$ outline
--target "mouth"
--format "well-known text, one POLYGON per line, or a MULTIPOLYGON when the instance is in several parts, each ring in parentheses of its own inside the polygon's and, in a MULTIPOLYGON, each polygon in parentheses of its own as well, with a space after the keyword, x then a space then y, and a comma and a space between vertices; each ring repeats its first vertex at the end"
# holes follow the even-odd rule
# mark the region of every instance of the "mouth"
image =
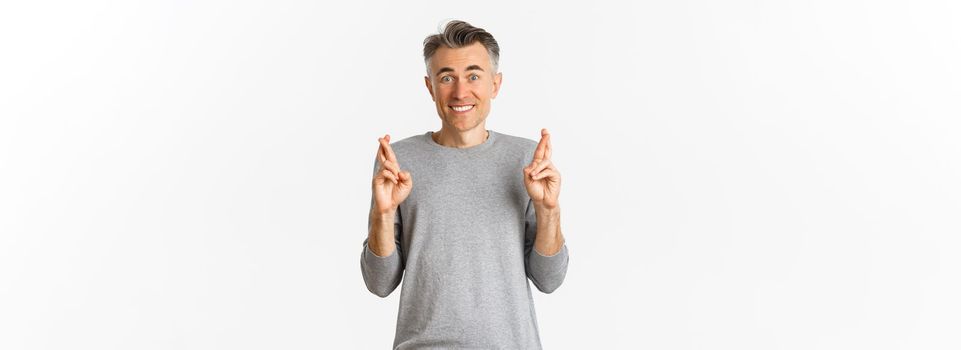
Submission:
POLYGON ((449 105, 448 107, 455 112, 460 113, 466 112, 471 110, 473 109, 475 105, 471 104, 469 105, 463 105, 457 106, 449 105))

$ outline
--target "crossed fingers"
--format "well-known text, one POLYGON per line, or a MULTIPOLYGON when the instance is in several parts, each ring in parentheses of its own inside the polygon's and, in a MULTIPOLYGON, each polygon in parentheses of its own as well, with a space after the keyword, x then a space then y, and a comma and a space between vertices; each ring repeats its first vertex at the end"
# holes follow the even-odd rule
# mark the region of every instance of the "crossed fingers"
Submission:
POLYGON ((532 179, 537 180, 556 174, 556 171, 550 158, 551 156, 552 149, 550 141, 550 135, 547 129, 541 129, 541 138, 536 148, 534 156, 532 161, 530 175, 532 179))
POLYGON ((378 140, 380 144, 378 151, 378 159, 382 165, 381 172, 384 176, 396 184, 398 183, 401 171, 395 155, 389 143, 390 139, 390 135, 386 135, 378 140))
POLYGON ((541 138, 536 148, 535 153, 533 158, 535 162, 539 162, 546 159, 550 160, 551 152, 550 135, 546 128, 541 130, 541 138))

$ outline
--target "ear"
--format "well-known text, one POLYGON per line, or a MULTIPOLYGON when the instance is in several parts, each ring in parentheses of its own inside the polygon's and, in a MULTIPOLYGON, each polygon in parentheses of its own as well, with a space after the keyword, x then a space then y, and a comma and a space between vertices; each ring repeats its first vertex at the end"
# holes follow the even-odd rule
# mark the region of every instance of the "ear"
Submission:
POLYGON ((431 96, 432 100, 435 100, 436 102, 434 94, 432 87, 432 84, 428 75, 424 77, 426 87, 428 90, 431 96))
POLYGON ((496 98, 500 88, 502 80, 502 73, 498 72, 494 77, 493 82, 493 90, 491 98, 493 99, 496 98))

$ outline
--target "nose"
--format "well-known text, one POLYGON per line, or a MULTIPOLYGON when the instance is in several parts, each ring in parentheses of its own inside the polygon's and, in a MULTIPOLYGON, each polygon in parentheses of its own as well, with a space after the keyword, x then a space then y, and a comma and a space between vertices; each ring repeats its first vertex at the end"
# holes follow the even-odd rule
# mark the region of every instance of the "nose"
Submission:
POLYGON ((464 100, 468 98, 470 94, 469 87, 466 83, 456 82, 453 91, 454 96, 453 97, 457 100, 464 100))

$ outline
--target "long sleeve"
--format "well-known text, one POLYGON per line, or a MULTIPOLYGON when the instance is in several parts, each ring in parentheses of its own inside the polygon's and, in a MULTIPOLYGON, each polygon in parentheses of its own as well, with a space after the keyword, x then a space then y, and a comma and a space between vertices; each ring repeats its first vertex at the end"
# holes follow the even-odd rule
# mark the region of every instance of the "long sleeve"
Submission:
MULTIPOLYGON (((385 242, 377 242, 378 236, 366 243, 360 260, 365 282, 372 293, 384 297, 396 292, 399 304, 393 349, 444 348, 541 349, 533 293, 551 293, 563 283, 567 269, 567 249, 548 257, 535 252, 537 226, 534 206, 527 192, 521 170, 530 162, 537 145, 535 141, 490 131, 484 144, 466 148, 445 147, 434 142, 430 132, 399 141, 391 145, 403 169, 410 172, 413 186, 409 195, 399 206, 394 219, 395 253, 384 257, 374 256, 366 245, 380 253, 377 243, 384 243, 386 249, 391 248, 389 227, 382 227, 385 242)), ((371 223, 391 219, 372 216, 371 223)))
MULTIPOLYGON (((404 265, 401 248, 402 223, 400 210, 398 210, 394 220, 395 244, 395 248, 391 254, 385 257, 381 257, 374 254, 368 246, 368 242, 369 238, 365 238, 363 244, 363 250, 361 254, 361 270, 366 286, 370 292, 380 297, 387 297, 400 283, 403 275, 404 265)), ((372 225, 372 219, 368 216, 368 234, 372 225)), ((375 159, 375 173, 379 167, 378 163, 375 159)), ((374 200, 372 195, 371 200, 371 209, 373 208, 374 200)))
POLYGON ((525 240, 525 265, 527 277, 531 280, 537 289, 544 293, 551 293, 559 287, 564 281, 568 267, 569 259, 568 249, 566 243, 559 252, 551 256, 546 256, 542 255, 533 248, 537 230, 537 225, 535 212, 532 201, 529 201, 526 211, 525 240))

